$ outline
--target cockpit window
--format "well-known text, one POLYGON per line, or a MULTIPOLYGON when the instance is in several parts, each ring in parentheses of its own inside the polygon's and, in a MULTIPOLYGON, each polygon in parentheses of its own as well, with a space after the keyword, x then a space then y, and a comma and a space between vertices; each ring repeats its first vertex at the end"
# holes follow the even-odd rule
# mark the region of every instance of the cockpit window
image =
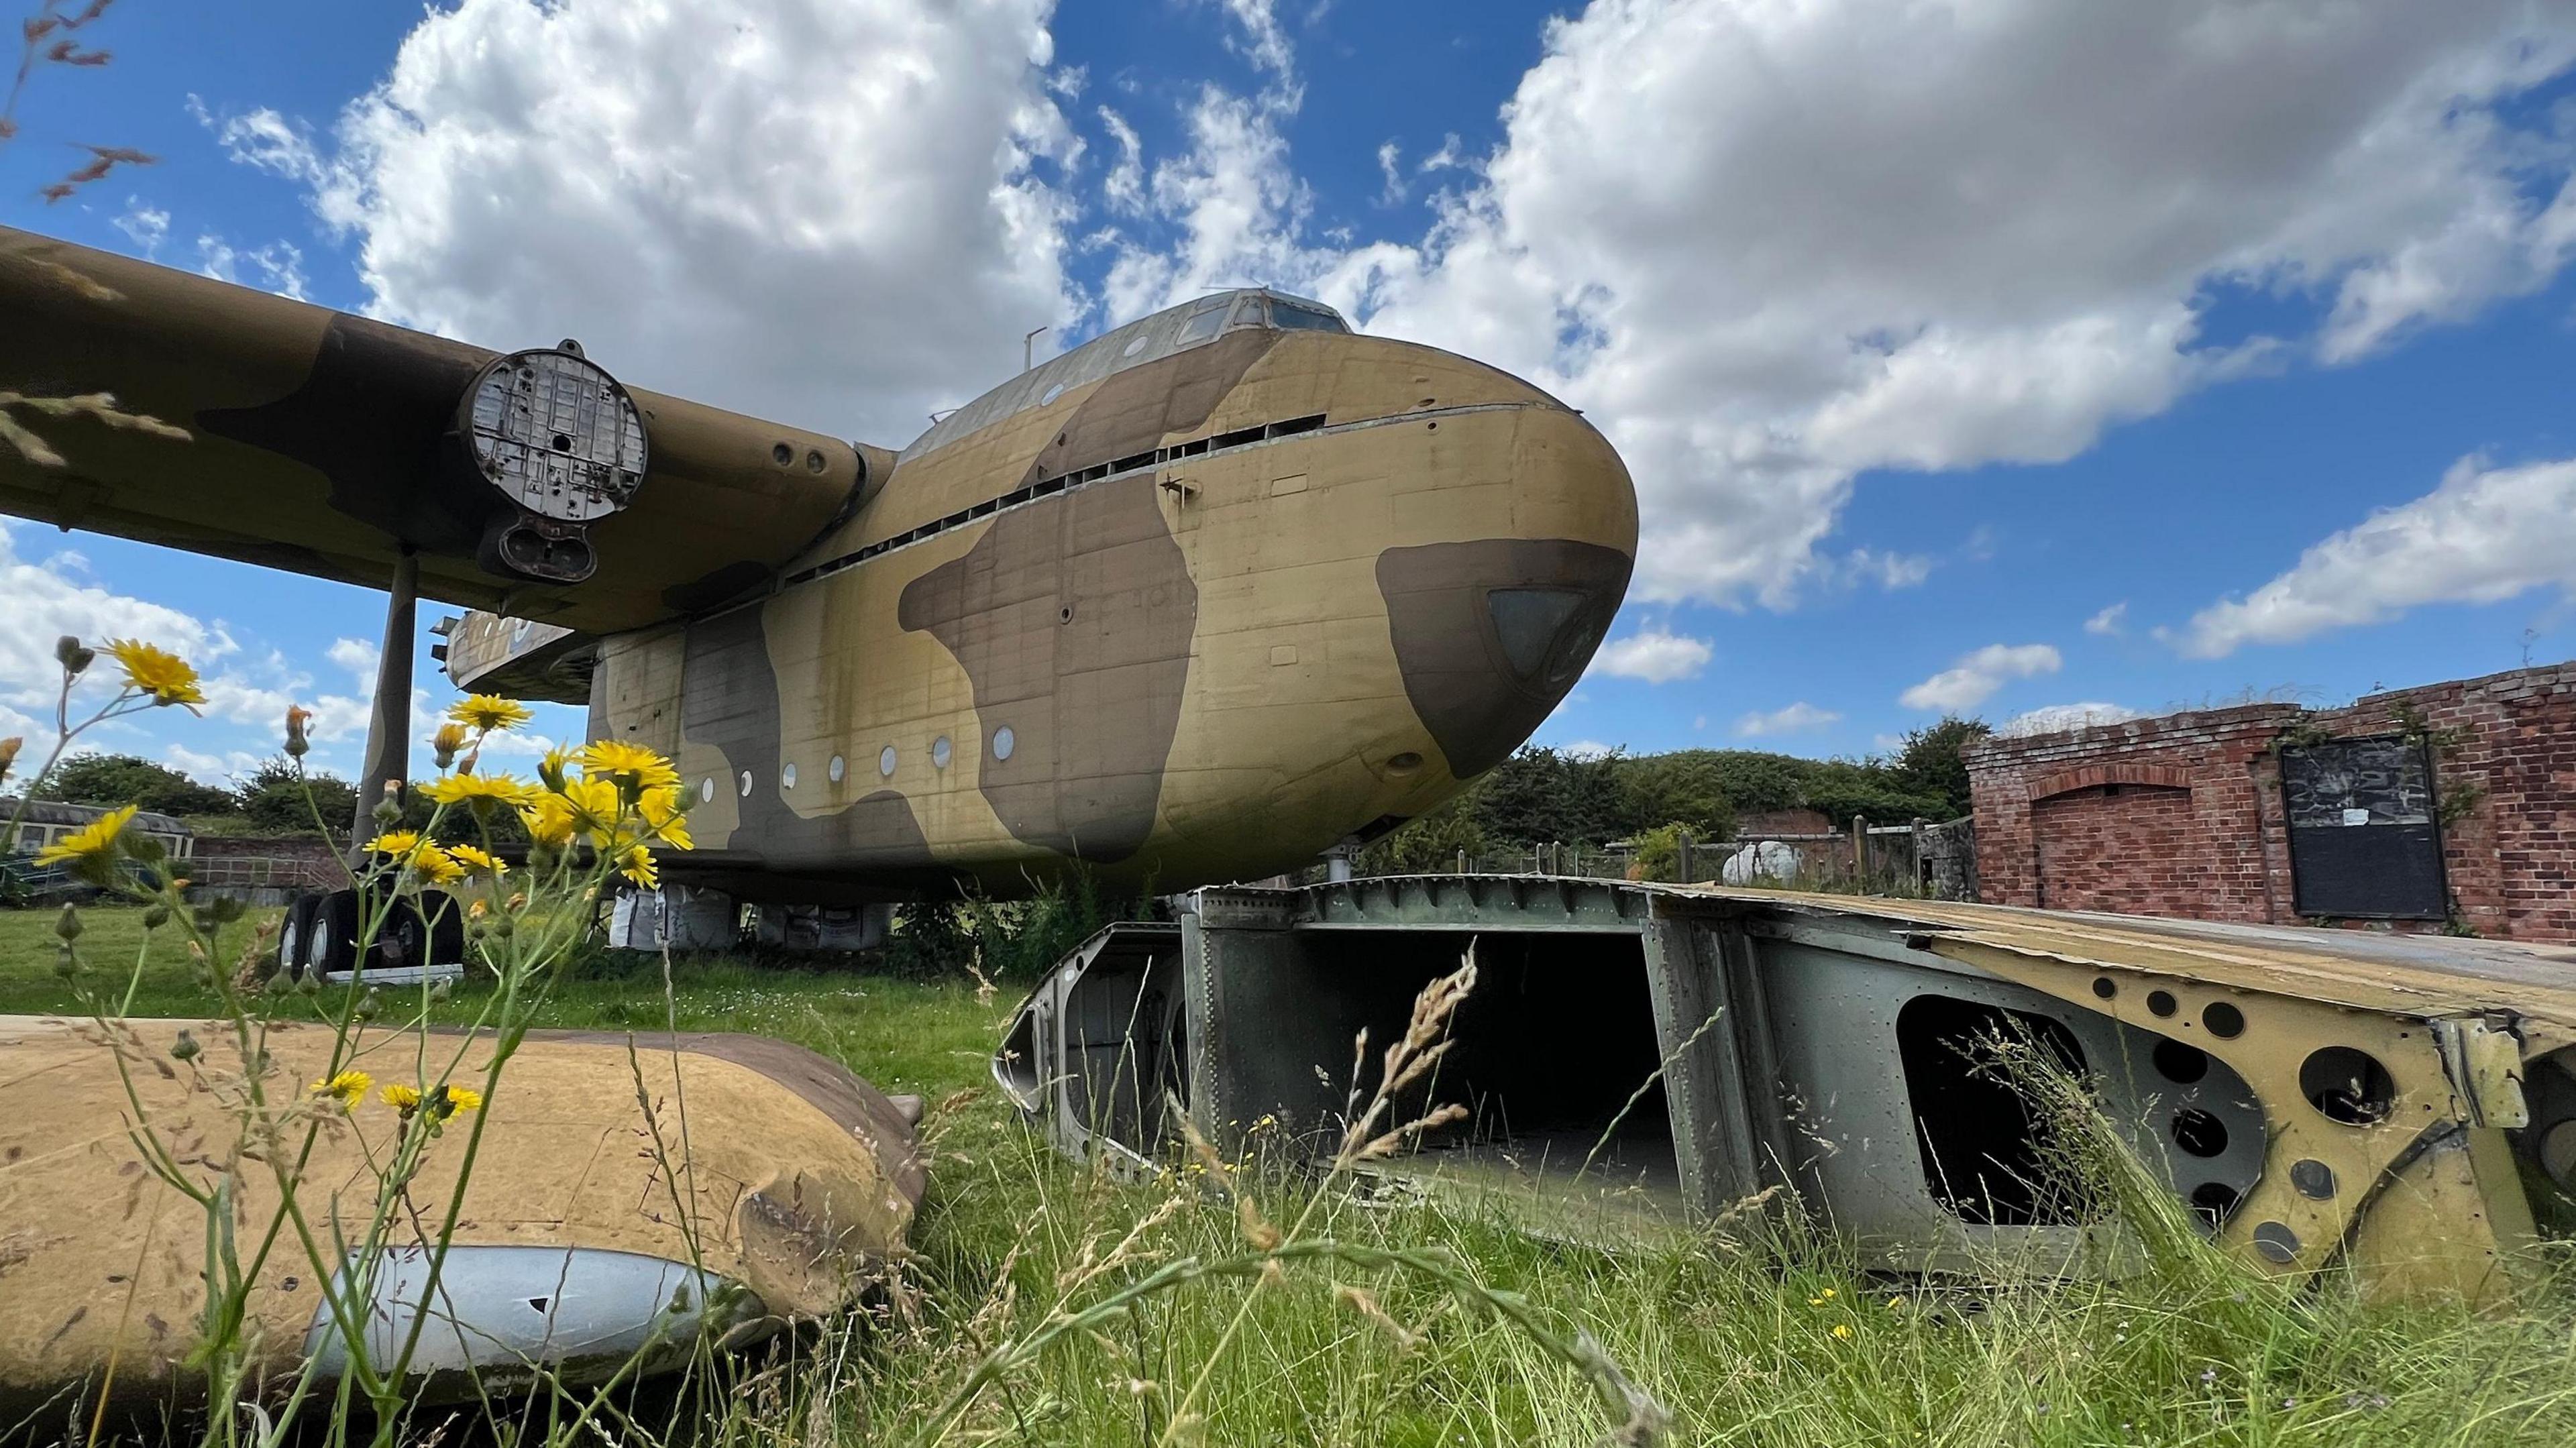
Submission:
POLYGON ((1176 345, 1187 345, 1206 340, 1216 335, 1225 322, 1227 310, 1221 297, 1212 305, 1204 306, 1188 320, 1176 338, 1176 345))
POLYGON ((1271 303, 1272 325, 1284 330, 1312 330, 1336 332, 1348 331, 1345 324, 1331 313, 1275 298, 1271 303))

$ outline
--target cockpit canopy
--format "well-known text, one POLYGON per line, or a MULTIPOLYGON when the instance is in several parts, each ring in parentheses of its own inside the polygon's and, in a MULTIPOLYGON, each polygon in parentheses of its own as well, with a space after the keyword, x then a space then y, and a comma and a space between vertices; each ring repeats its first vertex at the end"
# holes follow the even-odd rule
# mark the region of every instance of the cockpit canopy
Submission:
POLYGON ((903 451, 904 461, 926 454, 1029 407, 1050 405, 1066 391, 1206 343, 1232 331, 1255 328, 1349 333, 1351 329, 1338 312, 1319 302, 1256 287, 1217 293, 1130 322, 1029 370, 940 419, 903 451))

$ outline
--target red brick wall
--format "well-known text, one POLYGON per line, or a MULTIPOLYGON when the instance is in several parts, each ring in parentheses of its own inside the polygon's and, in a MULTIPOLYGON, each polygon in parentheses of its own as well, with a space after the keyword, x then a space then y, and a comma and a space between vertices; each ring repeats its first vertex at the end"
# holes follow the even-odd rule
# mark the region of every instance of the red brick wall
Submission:
POLYGON ((316 834, 278 836, 196 836, 191 851, 198 863, 190 877, 206 884, 298 884, 312 888, 344 888, 348 875, 332 846, 316 834))
MULTIPOLYGON (((2260 704, 1974 744, 1968 747, 1982 898, 2003 903, 2282 924, 2296 922, 2275 745, 2293 727, 2339 737, 2429 731, 2435 742, 2434 785, 2454 816, 2443 826, 2444 860, 2455 922, 2492 937, 2576 943, 2576 664, 2564 664, 2369 696, 2343 708, 2313 711, 2286 704, 2260 704)), ((2396 922, 2397 929, 2439 929, 2445 922, 2396 922)))
POLYGON ((2209 873, 2204 839, 2194 819, 2189 790, 2162 786, 2110 784, 2087 787, 2037 800, 2031 810, 2033 846, 2044 902, 2049 908, 2157 914, 2209 873))

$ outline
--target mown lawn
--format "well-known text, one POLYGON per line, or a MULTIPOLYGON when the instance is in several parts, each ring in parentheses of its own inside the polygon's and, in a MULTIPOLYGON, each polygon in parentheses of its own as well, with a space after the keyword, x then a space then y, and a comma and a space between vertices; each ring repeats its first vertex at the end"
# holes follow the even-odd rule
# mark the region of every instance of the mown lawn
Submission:
MULTIPOLYGON (((1271 1223, 1341 1251, 1433 1249, 1486 1285, 1524 1294, 1549 1332, 1590 1337, 1676 1417, 1667 1442, 1740 1444, 2563 1444, 2576 1441, 2576 1301, 2562 1257, 2516 1308, 2477 1315, 2450 1304, 2368 1306, 2339 1279, 2281 1292, 2184 1237, 2167 1241, 2152 1271, 2120 1281, 2009 1287, 1880 1279, 1855 1271, 1828 1241, 1791 1231, 1765 1238, 1740 1222, 1685 1245, 1607 1252, 1536 1241, 1500 1218, 1456 1213, 1253 1161, 1243 1172, 1251 1213, 1223 1199, 1184 1157, 1158 1177, 1126 1181, 1064 1162, 1038 1144, 990 1090, 984 1064, 1016 988, 986 1002, 967 981, 932 983, 705 958, 676 961, 667 998, 658 961, 586 957, 557 985, 544 1022, 562 1026, 737 1029, 776 1033, 837 1057, 886 1088, 949 1101, 926 1125, 933 1184, 894 1298, 869 1321, 837 1329, 791 1373, 756 1378, 718 1436, 746 1441, 1502 1445, 1593 1443, 1614 1422, 1593 1384, 1523 1331, 1413 1268, 1346 1255, 1306 1260, 1279 1274, 1192 1280, 1072 1329, 949 1421, 935 1415, 987 1349, 1065 1321, 1161 1267, 1243 1257, 1271 1223)), ((120 994, 140 950, 136 1013, 197 1014, 206 1000, 170 939, 151 952, 133 911, 86 911, 84 985, 120 994)), ((51 915, 0 914, 0 1013, 74 1010, 78 994, 55 974, 51 915)), ((463 1019, 476 1004, 469 988, 443 1009, 463 1019)))

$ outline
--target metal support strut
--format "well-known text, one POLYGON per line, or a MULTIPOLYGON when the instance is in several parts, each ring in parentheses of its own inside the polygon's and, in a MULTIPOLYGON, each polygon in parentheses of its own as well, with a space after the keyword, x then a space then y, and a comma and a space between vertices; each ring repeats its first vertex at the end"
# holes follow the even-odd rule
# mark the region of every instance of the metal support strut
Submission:
POLYGON ((419 563, 416 553, 407 546, 400 553, 391 578, 386 623, 380 646, 379 665, 351 842, 353 852, 375 833, 372 811, 391 786, 398 804, 408 769, 419 563))

